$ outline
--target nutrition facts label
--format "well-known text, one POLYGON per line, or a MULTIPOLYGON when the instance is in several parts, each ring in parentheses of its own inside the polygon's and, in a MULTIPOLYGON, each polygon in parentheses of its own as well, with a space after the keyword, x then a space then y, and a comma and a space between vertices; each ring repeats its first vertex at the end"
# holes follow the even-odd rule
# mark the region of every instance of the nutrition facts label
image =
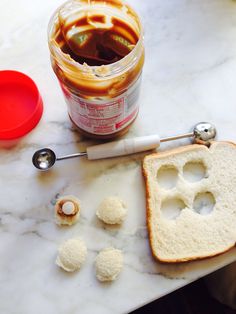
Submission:
POLYGON ((139 91, 140 79, 127 91, 121 95, 113 99, 92 101, 84 99, 66 91, 65 92, 66 100, 68 105, 70 117, 71 117, 74 123, 78 125, 78 127, 90 133, 102 135, 111 134, 119 131, 126 127, 131 121, 135 118, 138 111, 138 106, 137 99, 138 101, 139 91))

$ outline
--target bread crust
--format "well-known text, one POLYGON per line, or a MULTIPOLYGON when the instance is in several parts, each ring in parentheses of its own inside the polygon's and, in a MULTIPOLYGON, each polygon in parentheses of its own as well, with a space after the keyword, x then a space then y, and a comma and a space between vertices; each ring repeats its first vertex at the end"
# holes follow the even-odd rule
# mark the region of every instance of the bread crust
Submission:
POLYGON ((150 198, 151 200, 148 178, 148 174, 145 168, 145 164, 146 160, 154 158, 163 158, 180 153, 192 151, 196 149, 199 150, 199 147, 206 150, 211 149, 219 143, 224 143, 232 145, 236 149, 236 143, 229 141, 213 141, 209 148, 203 145, 197 144, 192 144, 178 147, 178 148, 171 149, 167 151, 153 153, 149 155, 145 156, 142 165, 142 172, 144 179, 145 183, 146 197, 146 222, 147 226, 150 245, 151 250, 153 257, 157 260, 162 263, 180 263, 192 261, 196 260, 200 260, 217 256, 227 252, 235 246, 236 242, 231 246, 224 250, 211 254, 198 256, 194 256, 186 258, 176 259, 163 259, 158 256, 154 250, 154 241, 151 229, 151 217, 150 198))

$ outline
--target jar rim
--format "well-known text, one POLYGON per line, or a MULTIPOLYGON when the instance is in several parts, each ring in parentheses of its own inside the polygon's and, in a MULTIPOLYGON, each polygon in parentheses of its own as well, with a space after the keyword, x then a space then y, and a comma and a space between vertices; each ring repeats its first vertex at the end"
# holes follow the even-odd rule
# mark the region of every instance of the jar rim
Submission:
POLYGON ((48 26, 48 41, 50 52, 54 57, 54 52, 61 58, 64 63, 71 67, 71 66, 82 73, 87 73, 88 69, 95 74, 96 77, 107 78, 116 75, 120 74, 127 71, 130 68, 137 62, 138 56, 140 52, 142 53, 144 34, 143 28, 140 17, 136 11, 128 4, 122 0, 121 2, 130 9, 132 13, 136 18, 139 30, 139 38, 133 49, 125 56, 121 59, 113 63, 104 65, 97 66, 93 66, 87 65, 85 70, 84 64, 78 62, 69 57, 68 59, 68 54, 64 53, 60 48, 53 43, 50 37, 55 18, 58 16, 58 12, 64 7, 75 0, 68 0, 63 4, 59 7, 57 9, 53 14, 50 19, 48 26), (103 73, 99 76, 97 69, 101 68, 102 66, 104 70, 103 73))

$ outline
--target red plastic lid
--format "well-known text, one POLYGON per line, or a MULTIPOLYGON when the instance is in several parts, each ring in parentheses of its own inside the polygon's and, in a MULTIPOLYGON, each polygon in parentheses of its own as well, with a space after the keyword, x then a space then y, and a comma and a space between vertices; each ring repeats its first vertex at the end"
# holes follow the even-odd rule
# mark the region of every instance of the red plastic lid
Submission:
POLYGON ((9 140, 18 138, 23 136, 30 132, 39 122, 43 111, 43 103, 37 87, 33 80, 23 73, 16 71, 5 70, 0 72, 0 140, 9 140))

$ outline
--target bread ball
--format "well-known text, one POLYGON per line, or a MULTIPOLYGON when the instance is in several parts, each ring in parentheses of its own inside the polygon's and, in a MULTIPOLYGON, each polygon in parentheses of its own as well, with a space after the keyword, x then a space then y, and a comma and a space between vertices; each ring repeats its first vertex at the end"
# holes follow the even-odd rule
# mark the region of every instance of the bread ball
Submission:
POLYGON ((127 210, 125 205, 123 201, 117 197, 108 197, 103 200, 99 206, 97 211, 96 214, 99 219, 108 224, 121 224, 124 220, 127 214, 127 210))
POLYGON ((87 248, 84 242, 84 241, 79 238, 71 238, 60 245, 58 249, 58 255, 56 259, 56 264, 60 267, 66 271, 71 272, 78 270, 79 270, 85 261, 87 254, 87 248))
POLYGON ((100 251, 96 258, 95 262, 96 274, 97 279, 102 282, 107 281, 112 281, 116 280, 121 271, 123 267, 123 258, 122 251, 111 247, 110 248, 102 249, 104 250, 100 251))
POLYGON ((64 196, 59 198, 56 203, 55 206, 55 213, 56 223, 59 225, 72 225, 78 221, 80 214, 80 202, 75 196, 69 195, 68 196, 64 196))

